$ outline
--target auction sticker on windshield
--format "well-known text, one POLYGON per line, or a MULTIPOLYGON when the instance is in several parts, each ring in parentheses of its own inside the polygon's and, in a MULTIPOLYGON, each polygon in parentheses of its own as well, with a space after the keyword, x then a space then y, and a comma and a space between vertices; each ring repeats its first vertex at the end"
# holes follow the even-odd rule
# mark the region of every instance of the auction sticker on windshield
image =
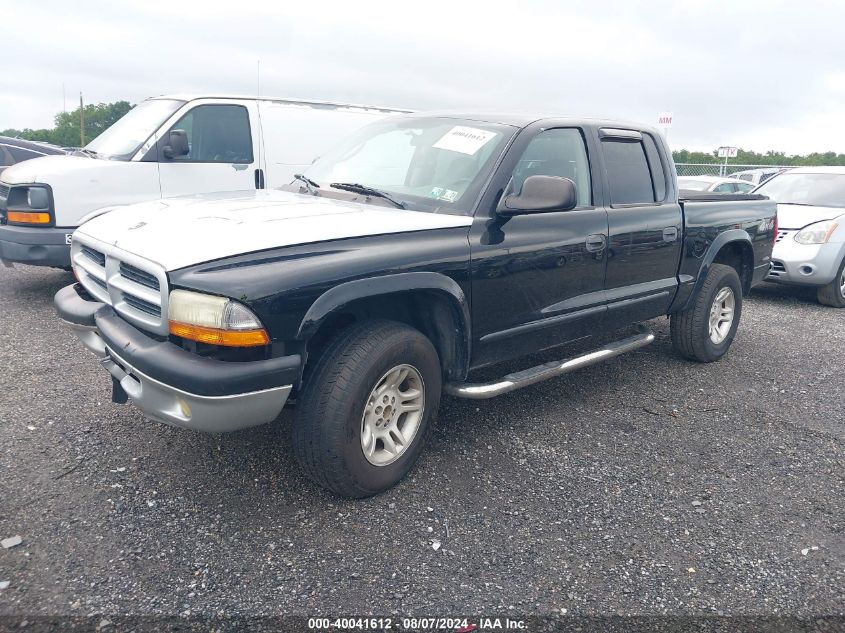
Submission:
POLYGON ((449 150, 469 155, 474 155, 498 133, 465 126, 455 126, 450 130, 433 145, 434 148, 449 150))

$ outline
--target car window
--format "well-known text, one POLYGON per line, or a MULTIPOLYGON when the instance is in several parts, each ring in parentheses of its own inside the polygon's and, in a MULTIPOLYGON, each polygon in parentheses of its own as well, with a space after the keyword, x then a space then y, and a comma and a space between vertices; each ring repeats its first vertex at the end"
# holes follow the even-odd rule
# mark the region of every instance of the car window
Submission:
POLYGON ((214 163, 250 163, 254 160, 248 112, 245 107, 238 105, 210 105, 196 106, 172 126, 170 130, 181 129, 187 133, 189 151, 187 155, 174 157, 174 161, 214 163))
POLYGON ((532 139, 520 158, 514 170, 511 187, 512 193, 519 195, 526 178, 536 175, 554 176, 568 178, 575 183, 579 206, 590 206, 592 202, 591 181, 589 166, 584 140, 580 130, 572 128, 549 129, 539 133, 532 139))
POLYGON ((754 187, 754 185, 750 183, 735 183, 736 190, 741 193, 745 193, 751 191, 754 187))
POLYGON ((735 187, 734 183, 723 183, 711 190, 716 193, 735 193, 735 187))
POLYGON ((611 204, 618 205, 644 203, 655 203, 655 197, 651 176, 642 141, 632 139, 606 138, 602 140, 602 145, 609 184, 611 204))
POLYGON ((6 149, 12 158, 12 164, 35 158, 37 158, 45 155, 44 153, 33 151, 18 147, 6 146, 6 149))
POLYGON ((15 161, 11 154, 4 145, 0 145, 0 167, 4 167, 14 165, 15 161))

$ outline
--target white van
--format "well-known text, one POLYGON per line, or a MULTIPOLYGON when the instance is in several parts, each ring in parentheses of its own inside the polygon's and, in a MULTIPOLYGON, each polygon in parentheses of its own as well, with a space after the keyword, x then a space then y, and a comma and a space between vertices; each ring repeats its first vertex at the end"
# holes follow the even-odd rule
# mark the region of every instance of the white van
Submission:
POLYGON ((113 207, 158 198, 210 192, 271 188, 291 182, 293 176, 348 133, 379 118, 406 111, 387 108, 287 99, 174 95, 151 98, 139 104, 75 155, 49 156, 14 165, 0 174, 0 260, 7 265, 12 262, 61 267, 70 267, 69 247, 72 231, 87 220, 113 207))

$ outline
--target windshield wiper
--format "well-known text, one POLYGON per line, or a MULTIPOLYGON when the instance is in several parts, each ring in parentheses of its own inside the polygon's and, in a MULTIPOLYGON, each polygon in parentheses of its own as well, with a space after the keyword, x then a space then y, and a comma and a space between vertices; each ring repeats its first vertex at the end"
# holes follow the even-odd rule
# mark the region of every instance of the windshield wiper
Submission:
POLYGON ((807 203, 787 202, 779 202, 777 203, 782 205, 799 206, 826 206, 824 205, 815 205, 807 203))
POLYGON ((357 183, 331 183, 330 187, 338 189, 362 194, 368 196, 381 198, 387 200, 398 208, 402 209, 406 209, 405 204, 389 195, 387 193, 371 187, 357 183))
POLYGON ((304 183, 306 186, 306 188, 311 195, 318 195, 319 184, 314 181, 301 173, 293 174, 294 179, 304 183))
POLYGON ((96 158, 99 154, 95 151, 87 148, 80 148, 78 151, 80 152, 96 158))

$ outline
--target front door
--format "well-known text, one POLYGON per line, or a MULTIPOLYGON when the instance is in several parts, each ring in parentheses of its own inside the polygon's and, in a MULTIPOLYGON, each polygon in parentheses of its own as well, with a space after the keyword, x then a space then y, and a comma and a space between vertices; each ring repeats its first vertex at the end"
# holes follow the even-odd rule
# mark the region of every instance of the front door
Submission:
POLYGON ((260 182, 257 172, 258 166, 258 129, 249 122, 256 120, 251 111, 255 109, 255 102, 231 103, 210 103, 197 105, 187 112, 163 134, 158 143, 159 169, 162 197, 168 197, 198 193, 255 189, 260 182), (184 130, 188 136, 188 155, 165 158, 162 148, 168 143, 169 131, 175 129, 184 130))
POLYGON ((511 180, 501 196, 519 192, 525 179, 536 174, 570 178, 575 183, 578 196, 578 206, 570 211, 526 214, 504 218, 493 214, 476 217, 470 233, 472 290, 473 364, 477 366, 523 355, 525 349, 543 349, 585 336, 602 317, 605 307, 603 288, 606 260, 607 210, 594 204, 593 184, 598 179, 592 174, 583 131, 578 128, 553 128, 538 132, 520 152, 515 148, 519 160, 509 162, 507 156, 501 170, 513 163, 511 180))

